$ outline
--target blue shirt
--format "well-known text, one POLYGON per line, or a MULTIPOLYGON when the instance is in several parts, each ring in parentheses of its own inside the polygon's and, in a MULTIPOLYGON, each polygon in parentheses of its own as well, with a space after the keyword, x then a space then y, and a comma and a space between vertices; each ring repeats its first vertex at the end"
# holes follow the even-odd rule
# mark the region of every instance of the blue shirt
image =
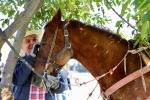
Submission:
MULTIPOLYGON (((32 71, 21 61, 19 59, 14 70, 13 77, 12 81, 14 86, 13 89, 14 100, 28 100, 29 96, 30 85, 31 83, 32 71)), ((51 93, 47 92, 49 93, 45 93, 45 100, 55 100, 54 95, 56 93, 60 93, 64 91, 65 89, 65 85, 63 84, 61 84, 61 82, 63 83, 64 81, 62 77, 61 77, 59 81, 60 81, 59 86, 59 88, 55 89, 50 88, 51 93)), ((34 65, 34 58, 30 56, 25 55, 23 58, 32 66, 34 65)))
POLYGON ((65 90, 66 90, 70 89, 71 91, 71 82, 69 76, 68 78, 69 74, 69 73, 66 69, 62 68, 62 71, 61 69, 60 74, 64 81, 65 85, 65 90))

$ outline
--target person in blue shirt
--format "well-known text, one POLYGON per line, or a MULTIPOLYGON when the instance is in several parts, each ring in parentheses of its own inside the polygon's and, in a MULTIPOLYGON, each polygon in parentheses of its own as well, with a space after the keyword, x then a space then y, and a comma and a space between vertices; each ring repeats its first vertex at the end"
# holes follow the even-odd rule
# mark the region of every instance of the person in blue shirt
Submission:
POLYGON ((68 71, 66 65, 64 66, 63 67, 60 72, 60 76, 64 79, 65 87, 65 91, 64 91, 61 93, 56 93, 56 94, 55 97, 56 95, 56 100, 68 100, 69 93, 72 88, 71 89, 71 84, 69 72, 68 71))
MULTIPOLYGON (((60 93, 64 91, 65 89, 65 85, 61 83, 65 82, 64 81, 62 77, 59 78, 58 81, 52 84, 51 83, 50 91, 46 92, 44 88, 44 87, 39 88, 35 86, 34 85, 32 82, 32 71, 21 61, 19 59, 14 70, 12 82, 14 86, 13 85, 13 90, 14 100, 55 100, 55 93, 60 93)), ((25 56, 23 58, 32 66, 34 65, 34 61, 35 57, 31 56, 33 55, 33 51, 35 46, 38 45, 38 39, 39 34, 42 34, 42 31, 40 30, 36 30, 32 31, 28 31, 25 36, 23 40, 22 46, 22 50, 24 50, 25 54, 25 56)), ((55 76, 48 75, 48 80, 52 80, 50 79, 54 77, 55 76)))

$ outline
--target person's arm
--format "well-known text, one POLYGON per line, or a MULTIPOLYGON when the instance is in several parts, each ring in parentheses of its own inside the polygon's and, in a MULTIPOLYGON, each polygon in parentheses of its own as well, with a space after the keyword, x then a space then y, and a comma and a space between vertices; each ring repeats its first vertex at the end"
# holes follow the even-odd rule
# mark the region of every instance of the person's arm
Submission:
POLYGON ((72 90, 71 86, 71 82, 69 76, 67 79, 69 90, 72 90))
MULTIPOLYGON (((22 85, 23 85, 28 78, 32 71, 21 61, 19 60, 16 65, 16 67, 15 67, 12 81, 14 85, 19 85, 17 86, 22 85)), ((37 52, 34 51, 38 51, 35 49, 39 49, 37 47, 39 44, 39 42, 35 42, 29 56, 26 55, 24 58, 26 61, 27 62, 32 66, 34 65, 34 60, 36 56, 37 52)))
POLYGON ((67 73, 67 81, 69 89, 69 90, 73 89, 71 87, 71 83, 69 71, 67 70, 66 69, 67 73))
MULTIPOLYGON (((15 69, 14 70, 13 77, 12 81, 14 85, 19 85, 17 86, 22 85, 23 85, 26 80, 27 80, 29 75, 30 75, 32 71, 21 61, 19 60, 16 65, 15 69)), ((33 60, 35 59, 31 56, 23 58, 32 66, 33 66, 34 62, 33 60)))

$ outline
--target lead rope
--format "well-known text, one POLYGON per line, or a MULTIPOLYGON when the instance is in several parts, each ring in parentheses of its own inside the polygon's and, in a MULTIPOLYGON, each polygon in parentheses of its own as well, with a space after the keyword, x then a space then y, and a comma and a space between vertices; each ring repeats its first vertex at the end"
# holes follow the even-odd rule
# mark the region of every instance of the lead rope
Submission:
MULTIPOLYGON (((81 83, 76 86, 79 86, 86 85, 86 84, 91 82, 95 80, 97 80, 97 81, 101 78, 105 76, 110 73, 110 71, 106 73, 91 80, 86 82, 81 83)), ((90 98, 98 85, 98 83, 97 83, 93 90, 89 93, 87 100, 90 98)), ((100 97, 99 95, 98 99, 100 97)))
POLYGON ((142 70, 140 70, 142 81, 143 87, 146 94, 146 83, 144 77, 142 65, 142 61, 140 53, 138 53, 140 58, 140 69, 142 70))
MULTIPOLYGON (((139 53, 140 52, 146 49, 148 49, 148 47, 142 47, 140 48, 135 49, 133 50, 129 50, 129 48, 126 54, 123 59, 124 59, 124 63, 125 67, 124 65, 125 75, 126 73, 126 57, 128 53, 134 54, 138 53, 140 58, 140 60, 141 66, 140 64, 141 68, 141 72, 140 72, 142 77, 142 81, 144 89, 145 91, 146 87, 145 81, 143 75, 143 70, 142 66, 141 57, 139 53)), ((105 100, 109 100, 110 99, 110 95, 115 91, 112 91, 112 85, 109 89, 104 92, 102 92, 102 96, 104 99, 105 100), (108 92, 109 90, 109 94, 108 92), (110 88, 111 88, 111 89, 110 90, 110 88), (106 94, 106 92, 107 92, 107 93, 106 94)), ((113 73, 113 70, 112 71, 113 73)), ((113 85, 113 87, 114 87, 114 86, 113 85)))
MULTIPOLYGON (((96 78, 92 80, 87 82, 82 82, 84 83, 80 84, 80 86, 84 84, 88 83, 94 80, 98 80, 97 81, 101 78, 107 75, 108 74, 112 75, 117 68, 120 64, 122 62, 123 62, 126 57, 128 53, 129 52, 127 51, 123 58, 115 67, 111 69, 106 73, 101 75, 102 76, 97 76, 96 78)), ((89 95, 88 100, 89 98, 90 96, 91 98, 93 91, 94 93, 94 91, 98 84, 97 84, 90 94, 89 95)), ((129 51, 129 42, 128 44, 128 49, 129 51)), ((103 95, 102 97, 104 97, 103 95)))
POLYGON ((88 100, 92 95, 98 85, 98 82, 97 84, 94 88, 89 95, 90 96, 86 99, 88 100))
MULTIPOLYGON (((57 27, 55 31, 54 37, 52 43, 49 54, 48 55, 47 61, 45 67, 43 75, 43 77, 46 77, 47 79, 46 75, 48 72, 48 70, 47 70, 50 63, 49 63, 52 53, 53 49, 55 45, 56 37, 57 37, 58 27, 57 27)), ((49 88, 49 87, 46 86, 44 81, 42 80, 43 85, 47 93, 48 91, 52 94, 49 88)), ((54 97, 53 96, 53 98, 54 98, 54 97)))

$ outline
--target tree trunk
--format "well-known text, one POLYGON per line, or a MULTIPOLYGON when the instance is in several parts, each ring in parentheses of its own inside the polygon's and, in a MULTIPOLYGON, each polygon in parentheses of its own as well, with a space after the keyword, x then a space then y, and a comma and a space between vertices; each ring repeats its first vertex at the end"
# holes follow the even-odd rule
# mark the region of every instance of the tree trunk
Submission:
MULTIPOLYGON (((11 93, 12 91, 12 80, 14 69, 15 66, 18 59, 18 58, 12 50, 11 51, 8 56, 8 58, 5 65, 4 70, 3 74, 2 72, 2 76, 1 85, 6 88, 3 88, 3 91, 1 91, 1 97, 3 98, 0 98, 0 99, 4 100, 3 99, 8 100, 12 100, 13 96, 11 93)), ((44 3, 44 1, 42 0, 38 1, 40 0, 36 0, 36 2, 33 0, 26 0, 27 9, 31 7, 33 9, 31 10, 35 10, 33 11, 34 12, 30 11, 27 13, 31 15, 28 19, 28 20, 23 19, 26 23, 19 29, 16 36, 16 40, 13 45, 13 46, 16 50, 16 52, 17 50, 19 54, 21 47, 21 46, 23 39, 24 36, 26 32, 26 30, 30 21, 34 15, 39 9, 40 8, 41 8, 44 3), (33 7, 32 3, 36 3, 37 4, 33 6, 35 7, 33 7), (39 1, 40 3, 38 4, 37 2, 39 1)), ((13 27, 11 28, 15 27, 17 26, 11 26, 13 27)), ((8 30, 12 30, 14 29, 10 29, 8 30)), ((21 17, 20 19, 22 19, 21 17)), ((15 24, 17 25, 17 23, 15 24)), ((19 22, 18 23, 19 25, 19 22)))

